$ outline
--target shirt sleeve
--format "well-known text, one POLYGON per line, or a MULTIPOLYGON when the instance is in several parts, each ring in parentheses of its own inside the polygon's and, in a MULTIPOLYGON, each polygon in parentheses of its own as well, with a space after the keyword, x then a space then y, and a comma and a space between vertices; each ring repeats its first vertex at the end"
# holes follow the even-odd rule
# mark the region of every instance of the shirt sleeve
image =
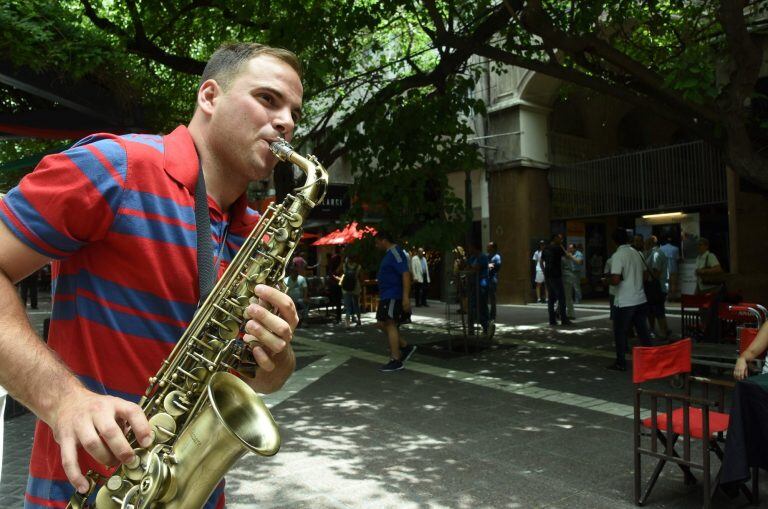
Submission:
POLYGON ((123 192, 128 168, 126 151, 118 137, 88 137, 66 151, 43 158, 33 172, 25 176, 21 181, 0 203, 0 219, 25 244, 39 253, 54 259, 63 259, 88 243, 101 239, 106 235, 115 219, 123 192))
POLYGON ((396 261, 396 267, 400 275, 404 274, 405 273, 410 273, 410 267, 409 258, 406 256, 401 256, 401 260, 398 264, 396 261))
POLYGON ((623 256, 613 256, 611 264, 611 275, 621 275, 623 270, 624 263, 623 256))
POLYGON ((708 256, 709 256, 708 264, 707 267, 714 267, 720 265, 720 263, 717 257, 714 253, 710 252, 708 256))

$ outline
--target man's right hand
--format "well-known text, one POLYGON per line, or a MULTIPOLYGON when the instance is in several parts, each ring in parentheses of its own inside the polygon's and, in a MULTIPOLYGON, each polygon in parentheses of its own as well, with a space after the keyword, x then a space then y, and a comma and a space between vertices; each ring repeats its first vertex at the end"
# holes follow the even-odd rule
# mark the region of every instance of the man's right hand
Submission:
POLYGON ((131 462, 134 458, 134 452, 125 435, 129 426, 142 447, 151 446, 151 429, 147 419, 140 407, 134 403, 115 397, 100 395, 81 387, 73 394, 63 399, 54 413, 51 425, 55 439, 60 446, 62 466, 70 483, 81 493, 88 492, 89 484, 79 465, 77 451, 80 446, 99 463, 110 466, 131 462))

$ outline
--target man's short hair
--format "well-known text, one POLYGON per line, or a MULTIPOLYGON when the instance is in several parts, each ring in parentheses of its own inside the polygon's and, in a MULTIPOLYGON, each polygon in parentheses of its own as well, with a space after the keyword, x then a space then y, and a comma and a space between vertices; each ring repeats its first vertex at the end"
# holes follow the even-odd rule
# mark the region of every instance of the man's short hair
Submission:
POLYGON ((379 239, 383 239, 388 241, 392 243, 396 243, 394 237, 391 233, 391 232, 384 230, 380 230, 376 233, 375 238, 379 239))
POLYGON ((560 233, 555 233, 551 235, 550 240, 550 241, 554 241, 556 238, 560 237, 560 233))
POLYGON ((710 245, 709 241, 707 238, 701 237, 700 236, 697 243, 699 244, 706 245, 708 248, 710 245))
POLYGON ((627 243, 629 239, 626 229, 622 228, 616 228, 613 233, 612 236, 613 241, 618 245, 623 245, 627 243))
POLYGON ((245 64, 257 56, 268 55, 280 60, 294 69, 301 79, 302 73, 301 65, 295 53, 285 49, 273 47, 257 43, 226 43, 219 47, 209 59, 204 69, 199 86, 209 79, 213 79, 225 90, 227 89, 245 64))
POLYGON ((494 241, 490 241, 489 244, 490 247, 494 250, 498 250, 497 244, 494 241))

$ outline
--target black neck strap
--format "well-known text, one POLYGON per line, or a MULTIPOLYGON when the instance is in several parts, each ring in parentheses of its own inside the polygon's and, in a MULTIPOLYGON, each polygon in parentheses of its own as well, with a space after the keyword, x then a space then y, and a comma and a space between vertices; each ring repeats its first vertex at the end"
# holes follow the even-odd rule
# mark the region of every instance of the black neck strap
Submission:
POLYGON ((213 254, 211 235, 211 227, 205 182, 203 172, 202 165, 200 162, 198 178, 195 189, 195 214, 197 241, 197 261, 199 281, 200 300, 198 306, 202 304, 213 289, 215 279, 214 277, 213 254))

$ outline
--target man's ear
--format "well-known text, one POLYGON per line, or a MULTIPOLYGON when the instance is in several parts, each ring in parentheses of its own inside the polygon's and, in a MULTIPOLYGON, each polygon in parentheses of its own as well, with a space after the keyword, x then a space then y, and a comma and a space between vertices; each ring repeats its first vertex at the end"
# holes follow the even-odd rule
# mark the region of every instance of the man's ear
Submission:
POLYGON ((197 98, 197 104, 199 109, 209 115, 213 113, 218 98, 222 92, 220 85, 214 79, 209 79, 202 83, 198 91, 197 98))

